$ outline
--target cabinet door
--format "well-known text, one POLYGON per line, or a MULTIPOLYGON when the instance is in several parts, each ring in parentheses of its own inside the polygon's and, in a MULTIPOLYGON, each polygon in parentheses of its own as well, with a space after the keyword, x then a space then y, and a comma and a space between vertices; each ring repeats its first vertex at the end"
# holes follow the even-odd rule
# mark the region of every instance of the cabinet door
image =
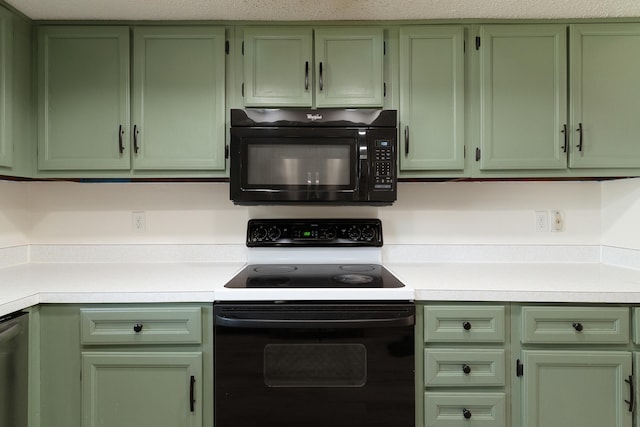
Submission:
POLYGON ((225 170, 224 148, 225 142, 225 78, 224 51, 225 37, 223 28, 199 27, 188 28, 170 27, 142 27, 134 29, 133 86, 133 165, 135 169, 178 170, 225 170))
POLYGON ((136 427, 143 426, 166 427, 202 427, 202 353, 176 352, 85 352, 82 356, 83 375, 82 393, 83 427, 136 427))
POLYGON ((400 156, 400 170, 464 170, 464 31, 462 27, 408 27, 400 29, 400 101, 401 105, 400 128, 404 138, 400 156))
POLYGON ((566 25, 488 25, 480 28, 481 120, 480 152, 476 154, 481 170, 557 169, 566 169, 565 135, 567 91, 566 25))
POLYGON ((524 361, 522 427, 565 427, 569 426, 592 427, 632 427, 632 414, 626 401, 630 399, 630 386, 627 381, 632 373, 632 360, 631 353, 622 351, 522 351, 524 361))
POLYGON ((384 100, 383 65, 384 45, 383 28, 345 28, 323 28, 315 30, 315 65, 316 81, 315 90, 317 107, 382 107, 384 100))
POLYGON ((640 85, 637 80, 640 73, 640 24, 583 24, 571 26, 571 90, 572 140, 570 156, 570 168, 603 168, 640 167, 640 138, 637 128, 637 123, 640 116, 640 85))
POLYGON ((129 32, 128 27, 94 26, 90 27, 41 27, 38 41, 38 165, 40 170, 109 170, 130 169, 129 138, 129 32))
POLYGON ((257 27, 244 29, 244 100, 245 106, 257 106, 276 107, 282 106, 301 107, 310 107, 312 103, 312 53, 313 45, 311 28, 271 28, 257 27))
POLYGON ((3 9, 0 9, 0 167, 9 167, 13 166, 13 143, 11 130, 12 126, 11 109, 12 95, 11 70, 12 72, 11 54, 12 42, 11 15, 3 9))

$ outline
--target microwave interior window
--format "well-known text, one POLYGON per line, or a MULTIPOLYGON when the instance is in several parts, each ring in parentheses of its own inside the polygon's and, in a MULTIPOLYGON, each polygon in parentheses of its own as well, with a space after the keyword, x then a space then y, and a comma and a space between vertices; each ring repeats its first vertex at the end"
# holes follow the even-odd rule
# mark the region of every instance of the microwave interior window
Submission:
POLYGON ((351 162, 352 156, 351 149, 353 142, 345 139, 345 143, 331 144, 298 143, 294 144, 278 143, 251 143, 247 145, 247 153, 248 169, 247 184, 251 187, 257 187, 265 185, 274 186, 330 186, 351 187, 351 162))

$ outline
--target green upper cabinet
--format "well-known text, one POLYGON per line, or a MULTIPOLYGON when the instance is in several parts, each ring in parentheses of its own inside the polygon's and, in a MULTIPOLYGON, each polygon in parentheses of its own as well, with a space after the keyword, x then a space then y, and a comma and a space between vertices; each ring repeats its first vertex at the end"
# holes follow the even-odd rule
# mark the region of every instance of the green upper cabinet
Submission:
POLYGON ((567 157, 567 74, 566 24, 548 25, 488 25, 480 27, 480 142, 475 154, 481 171, 512 170, 548 170, 567 169, 567 157))
POLYGON ((571 26, 571 103, 572 139, 570 155, 570 168, 640 168, 640 135, 636 128, 640 115, 640 86, 638 78, 640 74, 640 24, 577 24, 571 26))
POLYGON ((383 28, 372 28, 368 27, 354 28, 342 27, 344 28, 323 28, 315 30, 315 63, 316 83, 315 90, 317 107, 382 107, 384 100, 383 64, 384 48, 383 28))
POLYGON ((136 27, 133 32, 133 89, 132 96, 133 168, 137 170, 225 170, 224 146, 225 122, 225 35, 223 28, 201 27, 136 27))
POLYGON ((244 29, 244 106, 251 107, 382 107, 384 99, 383 64, 384 40, 382 27, 346 27, 315 28, 306 27, 249 27, 244 29))
POLYGON ((103 26, 85 27, 42 27, 39 34, 38 53, 38 166, 40 170, 127 170, 130 166, 129 139, 129 29, 125 27, 103 26))
POLYGON ((313 35, 311 28, 290 28, 252 27, 244 30, 244 101, 246 106, 274 106, 308 107, 312 105, 313 35))
POLYGON ((13 167, 13 150, 11 109, 12 93, 11 75, 12 67, 11 61, 12 35, 11 14, 0 7, 0 167, 13 167))
POLYGON ((400 28, 400 124, 401 144, 399 150, 400 169, 404 172, 419 171, 420 175, 428 171, 439 173, 449 171, 463 172, 465 165, 464 155, 465 137, 464 117, 465 105, 464 46, 464 28, 460 26, 417 26, 400 28))

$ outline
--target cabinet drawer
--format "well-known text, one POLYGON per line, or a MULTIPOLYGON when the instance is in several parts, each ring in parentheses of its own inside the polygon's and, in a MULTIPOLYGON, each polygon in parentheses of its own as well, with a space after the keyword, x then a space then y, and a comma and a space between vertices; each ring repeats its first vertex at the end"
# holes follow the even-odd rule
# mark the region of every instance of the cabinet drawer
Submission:
POLYGON ((82 344, 126 344, 135 345, 158 344, 200 344, 202 339, 201 324, 201 309, 197 307, 167 307, 163 308, 91 308, 81 309, 81 336, 82 344))
POLYGON ((504 393, 433 393, 427 392, 425 396, 425 427, 458 427, 463 425, 477 427, 504 427, 506 423, 506 397, 504 393))
POLYGON ((522 307, 523 332, 522 337, 522 343, 557 343, 580 344, 624 344, 629 342, 629 309, 624 307, 522 307))
POLYGON ((425 387, 440 386, 503 386, 505 382, 505 355, 502 349, 491 350, 485 349, 425 349, 424 365, 425 387))
POLYGON ((424 342, 505 342, 505 310, 503 306, 461 306, 425 306, 424 311, 424 342))

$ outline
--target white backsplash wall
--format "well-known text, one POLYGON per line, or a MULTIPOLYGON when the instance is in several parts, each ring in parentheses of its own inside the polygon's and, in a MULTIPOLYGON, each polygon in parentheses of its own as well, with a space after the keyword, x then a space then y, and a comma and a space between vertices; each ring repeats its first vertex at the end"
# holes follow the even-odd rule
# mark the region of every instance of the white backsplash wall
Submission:
MULTIPOLYGON (((261 217, 377 217, 382 218, 386 244, 575 245, 599 245, 601 238, 601 183, 592 181, 582 182, 479 182, 403 183, 399 185, 398 201, 391 207, 338 207, 264 206, 246 207, 234 206, 228 199, 228 185, 223 183, 98 183, 32 182, 17 184, 28 189, 29 224, 26 228, 29 242, 35 244, 244 244, 247 219, 261 217), (564 232, 536 232, 534 211, 539 210, 549 211, 561 209, 565 220, 564 232), (134 231, 132 216, 133 211, 145 213, 145 232, 134 231)), ((19 234, 25 225, 18 225, 13 232, 19 234)), ((3 216, 11 215, 11 211, 5 212, 4 203, 1 211, 3 216)), ((13 193, 18 205, 22 196, 13 193)))
POLYGON ((30 226, 27 209, 27 184, 19 182, 0 181, 0 248, 4 248, 24 245, 29 244, 27 234, 30 226))
POLYGON ((602 245, 639 250, 640 250, 640 178, 635 179, 604 181, 602 185, 602 245))

